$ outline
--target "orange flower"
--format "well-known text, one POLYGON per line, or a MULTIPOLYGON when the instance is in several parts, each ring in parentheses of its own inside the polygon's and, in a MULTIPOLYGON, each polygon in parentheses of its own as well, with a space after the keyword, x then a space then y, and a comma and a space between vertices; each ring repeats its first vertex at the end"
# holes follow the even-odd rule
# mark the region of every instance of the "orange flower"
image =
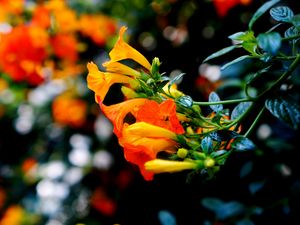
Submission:
POLYGON ((156 126, 148 124, 144 122, 141 122, 130 125, 124 127, 122 136, 119 140, 120 145, 124 147, 124 155, 126 160, 137 165, 140 169, 142 175, 144 176, 145 180, 151 180, 153 176, 153 173, 145 170, 144 164, 148 161, 156 159, 157 153, 162 152, 160 151, 172 152, 174 153, 176 148, 177 142, 173 139, 176 139, 176 134, 166 129, 156 126))
POLYGON ((131 59, 138 63, 148 70, 150 71, 151 67, 151 65, 148 61, 142 54, 132 47, 125 42, 124 41, 123 37, 125 32, 127 28, 123 26, 120 30, 118 39, 112 50, 110 51, 109 55, 112 61, 114 62, 126 59, 131 59))
POLYGON ((22 224, 22 221, 24 217, 24 209, 17 205, 12 205, 5 211, 4 215, 0 221, 0 225, 18 225, 22 224))
POLYGON ((178 119, 176 113, 176 105, 172 99, 168 99, 160 104, 154 101, 147 101, 139 110, 136 117, 137 121, 142 121, 155 125, 165 128, 174 132, 178 134, 182 134, 185 132, 178 119))
POLYGON ((75 62, 78 58, 77 47, 78 44, 76 39, 73 35, 69 34, 56 34, 51 40, 51 44, 55 55, 60 58, 63 59, 65 59, 71 62, 75 62))
POLYGON ((102 102, 104 99, 109 89, 113 84, 118 83, 128 84, 133 87, 135 87, 137 83, 137 81, 127 76, 119 74, 99 71, 97 65, 92 62, 91 62, 87 65, 89 72, 89 73, 87 77, 88 88, 94 91, 96 99, 97 103, 98 101, 102 102))
POLYGON ((3 34, 1 38, 0 49, 0 66, 4 72, 8 74, 14 81, 26 81, 33 85, 37 85, 43 81, 43 76, 41 72, 42 63, 43 63, 47 56, 47 53, 45 47, 48 43, 48 36, 46 31, 38 27, 32 26, 26 26, 23 25, 15 27, 10 33, 3 34))
POLYGON ((148 99, 138 98, 136 99, 132 99, 121 103, 108 106, 103 105, 105 104, 100 104, 102 110, 106 117, 111 120, 114 126, 114 132, 118 138, 122 135, 123 126, 124 124, 124 120, 127 115, 131 113, 132 115, 136 113, 141 105, 145 104, 145 102, 149 101, 148 99))
POLYGON ((251 3, 251 0, 213 0, 213 2, 217 11, 217 14, 221 17, 222 17, 226 16, 228 12, 238 4, 247 5, 251 3))
POLYGON ((85 121, 86 117, 86 113, 87 107, 86 102, 82 100, 67 96, 60 96, 53 101, 52 108, 53 116, 55 121, 63 125, 68 125, 72 127, 79 127, 83 125, 85 121))
POLYGON ((51 24, 50 10, 43 5, 39 5, 34 9, 31 21, 31 24, 38 26, 42 28, 49 28, 51 24))
POLYGON ((103 46, 107 41, 110 38, 115 34, 116 30, 116 21, 111 18, 104 15, 81 15, 78 22, 79 22, 79 31, 84 35, 91 38, 97 45, 103 46))
POLYGON ((6 21, 8 17, 10 14, 14 15, 18 15, 22 13, 23 12, 25 0, 13 0, 15 1, 9 0, 0 0, 0 21, 6 21))

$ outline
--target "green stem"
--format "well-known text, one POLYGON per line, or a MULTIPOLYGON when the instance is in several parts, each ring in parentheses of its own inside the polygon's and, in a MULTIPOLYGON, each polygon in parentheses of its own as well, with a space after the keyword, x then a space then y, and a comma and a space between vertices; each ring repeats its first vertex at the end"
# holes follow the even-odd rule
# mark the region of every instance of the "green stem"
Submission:
POLYGON ((261 117, 264 111, 265 111, 265 107, 263 107, 252 124, 245 134, 244 133, 244 137, 248 137, 249 135, 253 130, 255 126, 261 117))
POLYGON ((256 100, 256 98, 251 97, 240 99, 227 100, 215 102, 192 102, 197 105, 207 106, 211 105, 226 104, 231 104, 243 102, 247 102, 251 101, 252 102, 256 100))
POLYGON ((289 37, 287 37, 280 39, 283 41, 287 41, 295 39, 300 38, 300 34, 292 36, 289 37))
POLYGON ((284 80, 290 76, 292 72, 296 69, 300 62, 300 54, 298 54, 295 59, 287 70, 282 74, 280 78, 276 80, 274 84, 273 84, 266 90, 257 97, 258 99, 262 99, 263 98, 271 92, 280 86, 284 80))

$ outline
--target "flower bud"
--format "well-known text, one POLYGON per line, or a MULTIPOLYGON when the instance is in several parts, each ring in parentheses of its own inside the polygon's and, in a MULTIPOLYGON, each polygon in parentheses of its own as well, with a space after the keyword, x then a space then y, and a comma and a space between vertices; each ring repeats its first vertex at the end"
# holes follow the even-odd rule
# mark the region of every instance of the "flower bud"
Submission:
POLYGON ((181 158, 185 158, 187 156, 188 152, 188 150, 184 148, 179 148, 177 152, 177 156, 181 158))

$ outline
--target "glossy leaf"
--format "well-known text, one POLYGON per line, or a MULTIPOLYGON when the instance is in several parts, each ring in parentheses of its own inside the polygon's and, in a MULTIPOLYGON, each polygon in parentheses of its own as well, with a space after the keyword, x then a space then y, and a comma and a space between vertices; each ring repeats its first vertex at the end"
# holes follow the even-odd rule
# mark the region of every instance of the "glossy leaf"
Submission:
POLYGON ((254 72, 249 80, 248 78, 247 85, 250 85, 260 77, 260 75, 262 75, 264 73, 268 72, 271 67, 272 66, 268 66, 260 70, 255 73, 254 72))
POLYGON ((173 214, 166 210, 161 210, 160 212, 159 210, 158 217, 161 224, 162 225, 175 225, 177 224, 176 219, 173 214))
POLYGON ((300 29, 299 31, 295 26, 293 26, 289 28, 285 31, 284 36, 285 37, 292 37, 298 35, 300 33, 300 29))
POLYGON ((250 102, 242 102, 238 104, 233 110, 231 114, 231 120, 235 120, 236 119, 246 112, 246 110, 253 104, 250 102))
POLYGON ((275 32, 270 32, 272 33, 267 33, 259 34, 257 38, 259 47, 261 48, 268 53, 272 55, 276 55, 279 50, 281 46, 281 37, 279 33, 275 32))
POLYGON ((246 42, 255 40, 254 32, 252 31, 248 31, 244 32, 238 32, 229 36, 228 38, 230 38, 232 40, 242 41, 246 41, 246 42))
POLYGON ((228 153, 228 151, 224 150, 219 150, 214 152, 213 152, 209 155, 211 156, 209 157, 216 158, 225 154, 226 153, 228 153))
MULTIPOLYGON (((213 92, 212 91, 209 95, 209 102, 219 102, 220 100, 220 99, 217 93, 213 92)), ((223 110, 223 105, 221 104, 218 104, 214 105, 210 105, 210 107, 213 111, 218 112, 223 110)))
POLYGON ((182 73, 178 75, 171 79, 168 86, 168 89, 170 89, 172 85, 176 83, 181 79, 182 79, 182 78, 185 74, 186 73, 182 73))
POLYGON ((240 203, 235 201, 230 201, 232 202, 225 203, 218 209, 216 213, 216 217, 221 220, 229 219, 229 218, 240 215, 241 214, 245 211, 245 209, 244 205, 240 203))
POLYGON ((251 29, 252 31, 252 28, 255 22, 267 11, 273 6, 281 0, 272 0, 270 1, 269 1, 265 3, 255 12, 250 21, 248 26, 250 31, 251 29))
POLYGON ((237 47, 233 45, 234 46, 230 46, 222 49, 212 54, 202 61, 205 62, 206 62, 214 58, 216 58, 225 54, 231 51, 237 47))
POLYGON ((206 136, 206 137, 202 139, 201 143, 201 147, 204 153, 209 154, 212 152, 213 148, 213 143, 212 139, 208 136, 206 136))
POLYGON ((201 202, 202 205, 206 208, 215 212, 224 204, 223 201, 220 200, 216 198, 204 198, 201 202))
POLYGON ((242 56, 241 56, 226 64, 221 67, 221 70, 223 70, 232 65, 239 62, 244 60, 248 58, 250 58, 250 56, 248 55, 244 55, 242 56))
POLYGON ((276 117, 282 121, 286 123, 293 128, 296 129, 299 127, 300 121, 300 107, 291 99, 280 97, 277 98, 267 99, 265 103, 266 108, 276 117))
POLYGON ((182 106, 187 108, 191 108, 193 104, 193 101, 191 97, 186 95, 187 96, 182 96, 177 99, 176 102, 182 106))
POLYGON ((274 20, 278 21, 279 22, 290 22, 292 17, 294 16, 294 14, 292 10, 289 7, 285 6, 278 6, 280 7, 275 7, 270 9, 270 14, 274 20))
POLYGON ((242 152, 247 151, 254 150, 256 147, 252 141, 250 139, 240 136, 235 139, 231 145, 231 146, 234 150, 238 152, 242 152))

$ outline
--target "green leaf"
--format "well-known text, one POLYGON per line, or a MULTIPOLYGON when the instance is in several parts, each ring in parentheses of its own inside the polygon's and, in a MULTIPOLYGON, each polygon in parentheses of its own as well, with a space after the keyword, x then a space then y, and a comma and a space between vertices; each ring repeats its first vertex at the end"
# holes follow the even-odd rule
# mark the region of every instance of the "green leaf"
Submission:
POLYGON ((207 198, 202 199, 201 204, 206 208, 213 211, 216 211, 224 204, 223 201, 220 200, 216 198, 211 198, 207 197, 207 198))
POLYGON ((228 153, 228 151, 224 150, 219 150, 214 152, 213 152, 209 155, 211 156, 209 157, 216 158, 225 154, 226 153, 228 153))
POLYGON ((250 21, 248 26, 250 31, 251 29, 252 31, 252 28, 254 24, 258 19, 259 18, 268 10, 273 6, 281 0, 272 0, 270 1, 269 1, 265 3, 255 12, 250 21))
POLYGON ((187 108, 191 108, 193 104, 193 101, 191 97, 186 95, 187 96, 182 96, 177 99, 176 102, 182 106, 187 108))
POLYGON ((239 62, 251 57, 252 56, 246 55, 242 56, 241 56, 226 64, 221 67, 221 70, 223 70, 232 65, 239 62))
POLYGON ((272 66, 267 66, 269 67, 266 67, 260 70, 255 73, 254 72, 249 80, 248 79, 246 83, 248 84, 246 85, 250 85, 259 78, 261 74, 268 72, 271 67, 272 66))
POLYGON ((253 142, 249 139, 245 137, 240 136, 236 138, 231 145, 231 146, 234 150, 238 152, 242 152, 246 151, 253 150, 256 148, 253 142))
POLYGON ((280 7, 275 7, 270 9, 270 14, 274 20, 278 21, 279 22, 290 22, 292 17, 294 16, 294 14, 292 10, 289 7, 285 6, 278 6, 280 7))
MULTIPOLYGON (((209 102, 219 102, 220 100, 220 99, 217 93, 213 92, 212 91, 209 95, 209 102)), ((218 112, 223 110, 223 105, 221 104, 218 104, 214 105, 210 105, 210 107, 213 111, 218 112)))
POLYGON ((268 99, 265 101, 265 105, 268 110, 276 117, 290 126, 295 129, 298 129, 300 122, 300 109, 299 105, 296 104, 295 101, 289 98, 278 97, 276 98, 268 99))
POLYGON ((252 31, 248 31, 244 32, 238 32, 229 36, 228 38, 232 39, 233 40, 242 41, 246 41, 246 42, 255 40, 254 32, 252 31))
POLYGON ((212 59, 223 55, 231 51, 237 47, 234 45, 227 47, 220 50, 212 54, 205 59, 204 60, 203 62, 206 62, 212 59))
POLYGON ((291 20, 292 24, 299 30, 300 30, 300 14, 295 15, 292 19, 291 17, 291 20))
POLYGON ((233 110, 231 116, 231 120, 234 120, 238 118, 246 112, 248 108, 252 105, 252 102, 242 102, 238 104, 233 110))
POLYGON ((208 136, 206 136, 206 137, 202 139, 201 143, 201 147, 204 153, 206 154, 210 154, 212 152, 213 148, 213 143, 212 139, 208 136))
POLYGON ((233 131, 227 130, 217 130, 219 131, 214 131, 209 134, 210 137, 214 140, 219 142, 228 141, 239 136, 239 134, 233 131))
POLYGON ((256 53, 257 47, 257 43, 255 42, 243 42, 242 45, 243 48, 247 51, 251 53, 253 54, 251 55, 259 55, 256 53))
POLYGON ((261 48, 268 53, 272 55, 276 55, 279 50, 281 46, 281 37, 279 33, 275 32, 270 32, 272 33, 263 33, 258 35, 257 39, 259 47, 261 48))
POLYGON ((180 74, 171 79, 168 86, 168 90, 170 91, 171 86, 175 83, 179 81, 185 74, 186 73, 180 73, 180 74))
POLYGON ((285 37, 292 37, 298 35, 300 32, 295 26, 293 26, 289 28, 285 31, 284 36, 285 37))

